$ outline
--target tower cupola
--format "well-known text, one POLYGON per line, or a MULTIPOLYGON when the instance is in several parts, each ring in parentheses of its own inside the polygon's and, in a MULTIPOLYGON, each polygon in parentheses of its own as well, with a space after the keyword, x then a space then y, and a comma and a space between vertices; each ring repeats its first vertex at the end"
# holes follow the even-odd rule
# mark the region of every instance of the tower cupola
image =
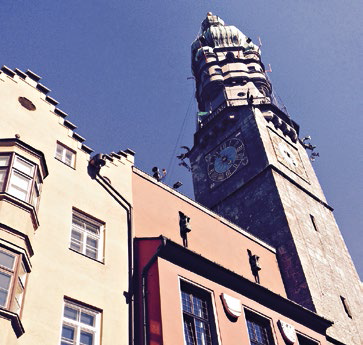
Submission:
POLYGON ((227 107, 247 105, 253 101, 254 104, 267 104, 271 103, 271 85, 265 74, 265 69, 260 57, 260 48, 252 42, 253 41, 234 26, 225 24, 223 20, 209 12, 206 18, 201 25, 201 33, 192 44, 192 69, 196 84, 196 96, 200 113, 199 119, 199 123, 203 123, 208 117, 211 114, 223 104, 227 107))

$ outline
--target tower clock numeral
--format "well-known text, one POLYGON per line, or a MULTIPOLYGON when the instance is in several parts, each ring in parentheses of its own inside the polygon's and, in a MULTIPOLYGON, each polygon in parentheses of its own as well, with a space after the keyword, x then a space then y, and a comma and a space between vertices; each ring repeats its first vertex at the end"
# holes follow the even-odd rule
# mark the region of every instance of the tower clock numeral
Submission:
POLYGON ((229 178, 232 174, 231 170, 227 170, 225 174, 226 174, 226 178, 229 178))
POLYGON ((244 149, 244 145, 241 145, 236 148, 237 152, 239 152, 243 150, 244 149))

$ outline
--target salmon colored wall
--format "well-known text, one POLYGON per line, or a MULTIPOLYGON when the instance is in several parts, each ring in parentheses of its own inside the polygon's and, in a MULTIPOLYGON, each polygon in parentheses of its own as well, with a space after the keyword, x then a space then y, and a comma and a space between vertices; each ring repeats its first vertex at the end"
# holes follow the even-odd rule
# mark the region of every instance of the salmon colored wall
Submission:
POLYGON ((134 223, 135 237, 147 237, 163 235, 177 243, 182 245, 179 229, 179 210, 191 218, 190 224, 192 230, 188 235, 188 248, 225 267, 255 282, 250 266, 247 249, 259 256, 262 269, 259 273, 261 285, 281 295, 286 296, 279 270, 274 250, 256 239, 252 235, 246 234, 237 227, 182 195, 169 189, 163 188, 162 184, 157 182, 152 178, 134 169, 133 180, 134 223))
POLYGON ((294 326, 295 330, 320 342, 321 345, 327 344, 325 337, 286 317, 270 309, 231 290, 177 266, 165 260, 159 258, 158 262, 161 300, 161 315, 163 330, 163 345, 184 345, 183 338, 182 315, 180 295, 180 283, 179 279, 182 278, 203 288, 211 292, 215 311, 216 327, 219 334, 221 344, 247 344, 249 338, 244 313, 234 322, 230 321, 226 315, 220 297, 223 292, 242 301, 243 308, 247 309, 260 314, 266 318, 270 319, 275 344, 280 345, 286 345, 276 322, 280 319, 294 326))

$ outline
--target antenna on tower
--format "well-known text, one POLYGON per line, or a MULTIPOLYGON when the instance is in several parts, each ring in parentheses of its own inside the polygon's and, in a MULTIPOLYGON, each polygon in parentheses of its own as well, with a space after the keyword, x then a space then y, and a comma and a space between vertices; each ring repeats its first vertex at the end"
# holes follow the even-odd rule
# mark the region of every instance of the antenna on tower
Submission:
POLYGON ((264 71, 267 73, 267 72, 271 73, 272 71, 271 64, 268 64, 268 69, 264 71))

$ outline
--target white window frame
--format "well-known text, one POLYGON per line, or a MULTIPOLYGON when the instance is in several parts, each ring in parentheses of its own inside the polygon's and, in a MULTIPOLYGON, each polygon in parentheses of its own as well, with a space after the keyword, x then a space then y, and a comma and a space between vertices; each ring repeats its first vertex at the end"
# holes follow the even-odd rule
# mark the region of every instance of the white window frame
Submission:
POLYGON ((100 345, 101 325, 101 311, 88 306, 86 306, 78 302, 75 302, 65 298, 64 301, 61 330, 60 339, 60 345, 82 345, 81 340, 81 332, 87 333, 93 335, 93 340, 92 345, 100 345), (64 337, 63 331, 64 327, 68 327, 74 329, 74 338, 72 339, 64 337), (93 325, 82 322, 81 315, 85 315, 93 317, 93 325), (75 319, 68 316, 66 316, 66 308, 70 309, 76 312, 75 319))
MULTIPOLYGON (((185 326, 187 319, 192 320, 193 318, 193 322, 198 319, 208 326, 210 337, 210 345, 220 344, 220 337, 217 324, 217 317, 215 307, 214 295, 212 291, 200 285, 186 279, 180 277, 179 282, 180 308, 182 320, 183 328, 183 336, 184 344, 187 344, 185 326), (203 299, 206 303, 208 315, 208 319, 206 320, 190 313, 183 308, 183 293, 194 296, 201 300, 203 299)), ((194 341, 195 339, 195 329, 192 330, 194 341)))
POLYGON ((7 157, 7 162, 2 160, 3 164, 0 167, 1 179, 0 192, 5 192, 20 200, 33 205, 37 211, 41 192, 42 181, 37 164, 36 164, 17 154, 12 152, 8 152, 3 154, 1 154, 0 157, 7 157), (26 188, 19 183, 22 181, 27 183, 26 188))
POLYGON ((72 214, 72 222, 70 240, 70 249, 82 254, 92 259, 102 262, 104 261, 104 223, 90 216, 73 209, 72 214), (97 246, 90 245, 90 241, 96 241, 97 246), (96 250, 96 255, 94 256, 90 254, 96 250), (80 235, 78 239, 76 238, 76 234, 80 235), (96 231, 91 231, 90 229, 94 229, 96 231))
POLYGON ((55 158, 60 161, 69 166, 73 168, 75 168, 76 158, 76 152, 65 145, 59 142, 57 142, 55 154, 55 158), (70 156, 70 161, 67 157, 67 154, 71 155, 70 156))
POLYGON ((0 305, 0 307, 11 311, 19 315, 19 317, 21 312, 27 277, 28 272, 22 260, 22 256, 18 253, 16 253, 10 250, 0 247, 0 253, 12 257, 13 261, 11 267, 7 265, 3 265, 0 258, 0 273, 9 277, 9 284, 7 288, 1 288, 2 291, 6 291, 6 297, 4 305, 0 305))

